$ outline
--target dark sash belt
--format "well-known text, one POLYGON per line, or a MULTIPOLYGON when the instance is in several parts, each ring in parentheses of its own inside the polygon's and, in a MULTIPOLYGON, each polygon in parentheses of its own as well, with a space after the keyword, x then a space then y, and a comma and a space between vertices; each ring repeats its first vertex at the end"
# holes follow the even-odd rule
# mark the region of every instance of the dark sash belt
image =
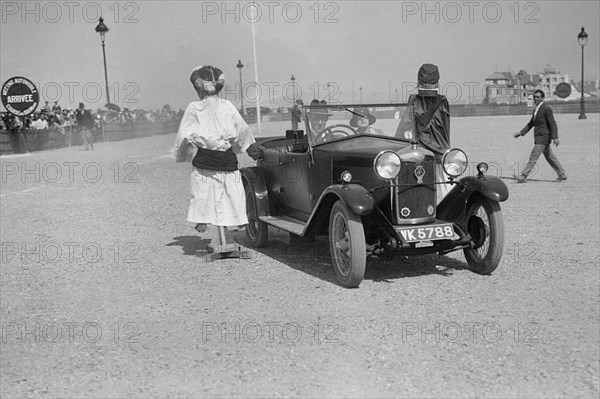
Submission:
POLYGON ((231 148, 226 151, 219 151, 202 148, 198 148, 198 150, 192 161, 193 166, 200 169, 216 171, 238 171, 238 162, 236 156, 231 149, 231 148))

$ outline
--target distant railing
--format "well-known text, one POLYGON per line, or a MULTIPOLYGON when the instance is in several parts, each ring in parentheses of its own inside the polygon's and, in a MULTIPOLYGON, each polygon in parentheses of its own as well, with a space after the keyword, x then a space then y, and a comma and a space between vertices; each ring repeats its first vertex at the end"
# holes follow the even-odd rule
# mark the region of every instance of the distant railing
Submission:
MULTIPOLYGON (((111 141, 117 141, 129 139, 176 133, 179 127, 180 119, 154 122, 146 121, 122 123, 103 123, 101 127, 93 130, 94 142, 111 141)), ((65 127, 63 131, 55 129, 45 129, 39 130, 29 129, 21 130, 26 152, 39 151, 81 145, 83 142, 80 134, 75 127, 65 127)), ((6 130, 0 130, 0 155, 10 154, 14 153, 9 135, 10 133, 6 130)))
POLYGON ((117 141, 135 138, 148 137, 155 135, 159 135, 176 133, 178 129, 180 120, 176 119, 172 120, 153 122, 147 121, 127 123, 104 123, 102 127, 102 133, 103 141, 117 141))
MULTIPOLYGON (((450 111, 451 117, 478 116, 491 116, 514 115, 530 115, 533 111, 535 107, 524 105, 497 105, 475 104, 450 104, 450 111)), ((547 104, 550 106, 555 114, 572 113, 580 113, 580 102, 548 102, 547 104)), ((586 99, 585 104, 585 113, 600 113, 600 103, 598 99, 595 99, 586 99)))
MULTIPOLYGON (((176 133, 181 119, 153 122, 146 121, 122 123, 103 123, 101 127, 93 131, 95 142, 102 141, 117 141, 159 135, 176 133)), ((27 151, 40 151, 71 146, 81 145, 82 141, 80 135, 74 127, 66 127, 63 132, 54 129, 42 130, 22 130, 27 151)), ((474 104, 450 104, 451 117, 481 116, 526 115, 533 113, 533 107, 524 105, 496 105, 474 104)), ((563 103, 551 102, 549 104, 555 114, 580 112, 580 102, 563 103)), ((0 129, 0 155, 13 153, 8 131, 0 129)), ((585 100, 585 113, 600 113, 600 102, 596 97, 585 100)), ((290 120, 290 114, 270 114, 262 118, 265 122, 283 121, 290 120)), ((378 118, 393 117, 394 110, 377 112, 378 118)), ((256 123, 256 115, 248 115, 243 116, 248 124, 256 123)))

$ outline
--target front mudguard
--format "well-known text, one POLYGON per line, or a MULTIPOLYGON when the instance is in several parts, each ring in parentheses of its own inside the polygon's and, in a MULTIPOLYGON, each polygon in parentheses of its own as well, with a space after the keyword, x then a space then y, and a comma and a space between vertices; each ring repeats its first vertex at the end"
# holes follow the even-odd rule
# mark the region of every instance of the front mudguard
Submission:
POLYGON ((336 196, 351 210, 359 216, 366 216, 370 214, 375 207, 375 200, 369 191, 360 185, 354 184, 344 184, 342 185, 332 185, 326 188, 321 196, 317 205, 317 209, 324 198, 331 197, 332 194, 336 196))
POLYGON ((338 200, 342 201, 351 211, 360 216, 366 216, 371 214, 376 207, 375 200, 369 191, 360 185, 354 184, 344 184, 342 185, 331 185, 325 189, 318 200, 312 213, 308 221, 306 231, 319 234, 327 234, 328 224, 330 213, 333 206, 338 200))
POLYGON ((257 216, 266 216, 270 213, 268 193, 264 177, 257 167, 249 167, 240 169, 240 173, 245 187, 247 186, 253 190, 256 206, 257 216))
POLYGON ((466 215, 469 199, 476 194, 497 202, 502 202, 509 198, 508 186, 500 179, 492 176, 479 175, 477 176, 469 176, 462 178, 440 203, 437 207, 437 219, 456 223, 466 231, 466 215))

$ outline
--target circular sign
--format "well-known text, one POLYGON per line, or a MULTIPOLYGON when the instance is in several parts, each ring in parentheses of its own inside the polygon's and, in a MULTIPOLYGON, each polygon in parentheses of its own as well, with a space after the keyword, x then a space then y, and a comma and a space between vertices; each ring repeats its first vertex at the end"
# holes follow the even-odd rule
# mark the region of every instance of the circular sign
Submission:
POLYGON ((565 82, 561 82, 563 83, 559 83, 556 87, 555 93, 558 97, 563 98, 569 97, 572 91, 570 84, 569 84, 565 82))
POLYGON ((16 116, 26 116, 34 112, 38 106, 39 102, 39 93, 33 82, 23 77, 13 77, 6 81, 2 87, 1 92, 1 100, 7 111, 16 116))

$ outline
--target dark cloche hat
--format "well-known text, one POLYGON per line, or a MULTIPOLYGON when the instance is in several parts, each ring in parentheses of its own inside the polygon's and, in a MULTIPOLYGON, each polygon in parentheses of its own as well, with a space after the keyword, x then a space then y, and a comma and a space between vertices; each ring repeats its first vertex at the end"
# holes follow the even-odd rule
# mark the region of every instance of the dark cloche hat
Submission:
MULTIPOLYGON (((310 115, 313 116, 326 116, 328 117, 334 114, 329 113, 327 109, 312 109, 314 110, 310 110, 310 115)), ((327 104, 325 100, 320 101, 316 99, 312 99, 310 106, 320 105, 327 106, 327 104)))
POLYGON ((418 83, 420 84, 437 85, 439 81, 440 76, 439 71, 437 66, 433 64, 423 64, 419 70, 418 75, 418 83))
MULTIPOLYGON (((375 116, 371 114, 367 108, 356 108, 355 107, 354 112, 361 115, 369 120, 369 125, 373 124, 376 120, 375 116)), ((358 115, 354 114, 349 123, 351 127, 358 127, 357 123, 360 117, 358 115)))
POLYGON ((435 97, 438 95, 439 81, 440 76, 439 71, 437 66, 433 64, 423 64, 419 70, 418 75, 418 94, 422 96, 431 97, 435 97))

